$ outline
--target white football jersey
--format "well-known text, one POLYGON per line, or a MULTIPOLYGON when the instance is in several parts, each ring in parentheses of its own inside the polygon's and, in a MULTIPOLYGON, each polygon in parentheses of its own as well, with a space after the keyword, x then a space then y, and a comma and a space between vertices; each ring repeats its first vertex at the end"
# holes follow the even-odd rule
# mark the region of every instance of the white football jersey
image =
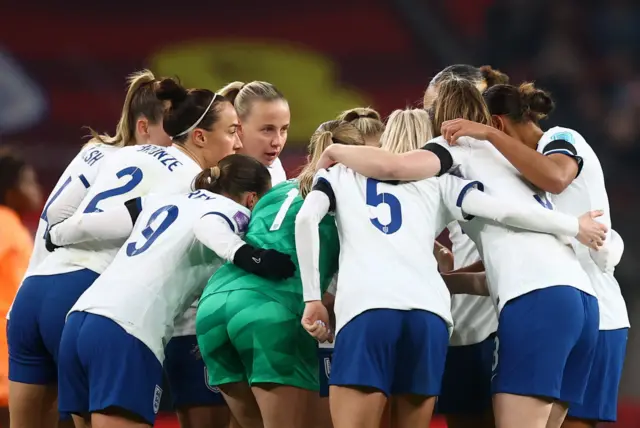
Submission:
MULTIPOLYGON (((31 275, 35 269, 49 254, 45 247, 45 234, 50 224, 48 211, 52 204, 62 197, 67 197, 66 193, 70 191, 82 192, 82 194, 69 198, 79 204, 97 177, 99 166, 107 156, 119 149, 119 147, 105 144, 92 144, 84 147, 69 164, 54 187, 46 202, 40 218, 34 241, 34 246, 25 278, 31 275), (81 186, 69 186, 75 180, 82 184, 81 186)), ((65 206, 69 210, 62 216, 52 220, 52 224, 63 220, 74 213, 78 206, 74 202, 74 206, 65 206)))
MULTIPOLYGON (((596 154, 582 136, 577 132, 568 128, 554 127, 545 132, 538 145, 538 152, 548 155, 556 153, 562 153, 571 156, 576 156, 582 159, 582 167, 580 173, 570 185, 559 195, 551 195, 551 199, 558 210, 573 215, 578 216, 592 210, 604 210, 604 215, 598 219, 611 228, 611 221, 609 204, 602 167, 596 154)), ((626 306, 617 281, 612 274, 602 272, 591 259, 588 248, 573 238, 573 244, 580 263, 590 278, 599 300, 600 314, 600 330, 608 330, 629 327, 629 320, 626 306)))
POLYGON ((282 182, 287 180, 286 173, 279 158, 276 158, 271 165, 267 167, 271 176, 272 187, 282 182))
MULTIPOLYGON (((491 334, 497 331, 498 321, 496 310, 490 297, 461 294, 453 294, 452 299, 452 305, 451 309, 454 327, 449 346, 462 346, 471 345, 482 342, 491 334)), ((466 267, 480 260, 480 256, 474 243, 464 232, 458 222, 453 222, 448 226, 450 239, 452 243, 452 251, 454 258, 454 270, 466 267)))
MULTIPOLYGON (((589 294, 596 295, 588 277, 582 268, 572 247, 565 244, 556 236, 506 226, 490 220, 476 218, 464 225, 463 229, 476 244, 484 264, 491 296, 499 312, 509 300, 535 290, 560 285, 570 285, 589 294)), ((452 154, 454 165, 450 172, 471 180, 477 180, 483 183, 487 194, 525 206, 532 206, 539 204, 548 209, 554 209, 547 194, 531 185, 516 169, 490 142, 475 140, 468 137, 461 137, 456 146, 450 146, 442 136, 429 141, 446 148, 452 154)))
MULTIPOLYGON (((123 147, 113 154, 101 165, 99 173, 89 192, 78 208, 78 212, 83 213, 99 212, 108 207, 121 205, 126 201, 152 193, 176 194, 189 192, 195 177, 201 170, 200 166, 191 158, 175 146, 165 147, 150 145, 123 147)), ((109 241, 91 242, 60 248, 48 256, 36 269, 34 274, 43 275, 57 274, 86 268, 101 274, 113 259, 122 245, 122 240, 116 242, 109 241)))
MULTIPOLYGON (((205 215, 216 215, 223 218, 234 233, 239 234, 245 231, 251 214, 248 209, 225 197, 203 190, 198 190, 187 195, 150 195, 142 199, 142 209, 131 235, 116 255, 113 261, 87 291, 78 300, 70 311, 83 311, 100 315, 111 319, 150 348, 162 364, 164 357, 164 349, 173 332, 175 319, 181 317, 196 298, 200 296, 211 275, 224 261, 197 239, 193 230, 195 223, 205 215)), ((119 219, 130 222, 130 218, 119 219)))
POLYGON ((431 243, 452 220, 465 220, 460 205, 465 194, 479 183, 466 181, 450 175, 414 182, 395 185, 364 177, 341 165, 337 165, 327 170, 321 170, 316 174, 315 181, 324 180, 330 185, 335 196, 334 206, 341 247, 335 308, 336 318, 336 332, 357 315, 370 309, 383 308, 403 310, 426 310, 440 316, 448 325, 452 326, 450 294, 438 270, 431 243))

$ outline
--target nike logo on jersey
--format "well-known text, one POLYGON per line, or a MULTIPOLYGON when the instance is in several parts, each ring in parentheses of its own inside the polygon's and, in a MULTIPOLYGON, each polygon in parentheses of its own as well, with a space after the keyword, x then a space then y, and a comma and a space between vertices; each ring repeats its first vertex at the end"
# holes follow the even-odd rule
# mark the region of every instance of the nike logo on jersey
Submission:
POLYGON ((252 260, 256 263, 258 264, 261 263, 261 258, 252 257, 252 260))

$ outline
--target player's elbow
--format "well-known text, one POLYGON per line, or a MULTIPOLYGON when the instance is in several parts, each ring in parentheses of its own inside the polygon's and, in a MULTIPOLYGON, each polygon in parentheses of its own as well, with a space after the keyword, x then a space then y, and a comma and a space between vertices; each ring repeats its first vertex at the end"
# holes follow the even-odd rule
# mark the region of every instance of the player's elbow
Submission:
POLYGON ((545 188, 541 189, 552 194, 556 194, 556 195, 561 193, 570 185, 573 180, 573 178, 569 176, 563 174, 559 174, 547 180, 545 188))
POLYGON ((394 159, 393 161, 382 163, 376 166, 377 170, 376 178, 383 180, 412 180, 413 178, 407 175, 407 169, 400 159, 394 159))

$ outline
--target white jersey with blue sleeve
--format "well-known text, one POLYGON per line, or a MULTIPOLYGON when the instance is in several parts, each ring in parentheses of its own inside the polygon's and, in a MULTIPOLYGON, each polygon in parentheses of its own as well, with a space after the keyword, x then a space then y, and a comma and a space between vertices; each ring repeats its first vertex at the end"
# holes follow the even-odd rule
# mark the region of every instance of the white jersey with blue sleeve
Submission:
POLYGON ((240 237, 246 230, 250 215, 250 210, 225 197, 203 190, 198 190, 187 195, 150 195, 139 199, 141 210, 128 216, 126 210, 105 211, 101 213, 84 214, 90 216, 113 216, 110 221, 131 224, 132 218, 136 217, 132 232, 109 266, 93 284, 78 300, 71 310, 94 313, 111 319, 150 348, 162 364, 164 357, 164 349, 173 332, 175 320, 182 316, 195 299, 199 297, 212 273, 226 260, 231 260, 237 249, 244 244, 240 237))
MULTIPOLYGON (((498 321, 496 310, 490 297, 461 294, 453 294, 452 299, 452 305, 451 309, 454 327, 450 340, 450 346, 462 346, 471 345, 482 342, 493 333, 497 331, 498 321)), ((464 232, 459 222, 453 222, 448 227, 454 261, 454 270, 469 266, 481 260, 477 249, 474 243, 464 232)))
MULTIPOLYGON (((99 212, 114 206, 120 206, 128 200, 152 193, 174 194, 190 192, 194 178, 202 170, 197 163, 176 146, 162 147, 151 145, 124 147, 110 156, 102 165, 94 183, 78 208, 78 213, 88 213, 99 212)), ((108 240, 98 242, 94 241, 61 248, 50 254, 37 268, 34 274, 42 275, 57 274, 86 268, 101 274, 109 264, 122 244, 122 240, 108 240)))
POLYGON ((104 144, 89 144, 84 147, 69 164, 62 174, 48 198, 40 217, 35 237, 33 250, 25 277, 32 275, 36 268, 49 254, 45 247, 45 234, 49 227, 71 216, 76 210, 88 192, 98 174, 99 167, 107 156, 115 152, 120 147, 104 144))
MULTIPOLYGON (((597 156, 591 147, 579 133, 571 129, 560 127, 554 127, 545 132, 538 145, 538 152, 547 155, 559 153, 576 158, 581 168, 579 174, 569 186, 561 193, 557 195, 551 195, 551 199, 558 210, 576 216, 592 210, 604 210, 604 215, 597 220, 611 228, 611 220, 608 197, 602 167, 597 156)), ((601 330, 610 330, 629 327, 629 320, 626 305, 618 283, 612 272, 603 272, 592 259, 588 248, 573 240, 573 245, 581 265, 589 277, 599 300, 601 330)))
POLYGON ((433 255, 432 246, 424 243, 434 241, 436 236, 453 220, 464 220, 461 203, 466 193, 479 184, 448 176, 401 184, 383 182, 362 176, 341 165, 337 165, 327 170, 317 172, 314 188, 323 189, 330 194, 331 205, 335 212, 341 247, 335 307, 336 319, 336 332, 357 315, 371 309, 382 308, 405 310, 417 309, 429 311, 441 317, 448 325, 452 325, 450 310, 450 294, 437 269, 437 263, 433 255))
MULTIPOLYGON (((499 311, 509 301, 519 296, 535 290, 560 285, 569 285, 591 295, 595 295, 591 282, 581 266, 572 247, 565 244, 556 236, 528 231, 503 225, 495 221, 477 218, 465 224, 464 230, 475 243, 483 260, 491 296, 499 311)), ((467 179, 481 181, 485 186, 486 193, 499 199, 506 200, 523 207, 543 207, 553 210, 553 205, 545 192, 541 191, 528 182, 504 156, 489 142, 477 140, 467 137, 460 138, 455 146, 449 146, 444 137, 437 137, 427 144, 437 144, 447 149, 453 158, 452 172, 467 179)))

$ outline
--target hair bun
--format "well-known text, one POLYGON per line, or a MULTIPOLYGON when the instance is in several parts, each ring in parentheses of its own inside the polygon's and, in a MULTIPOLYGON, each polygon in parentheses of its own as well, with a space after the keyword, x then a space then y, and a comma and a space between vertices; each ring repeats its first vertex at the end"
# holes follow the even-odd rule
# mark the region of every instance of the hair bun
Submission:
POLYGON ((210 168, 210 172, 211 180, 214 181, 219 179, 221 172, 220 168, 218 166, 214 166, 210 168))
POLYGON ((554 110, 555 104, 549 93, 543 90, 536 88, 533 83, 522 83, 518 88, 520 96, 527 108, 540 119, 545 117, 554 110))
POLYGON ((170 101, 173 109, 174 108, 188 98, 188 91, 175 80, 171 78, 165 78, 158 82, 155 92, 157 98, 163 101, 170 101))
POLYGON ((480 71, 487 84, 487 88, 497 85, 502 84, 509 84, 509 77, 505 74, 499 71, 494 69, 488 65, 480 67, 480 71))

